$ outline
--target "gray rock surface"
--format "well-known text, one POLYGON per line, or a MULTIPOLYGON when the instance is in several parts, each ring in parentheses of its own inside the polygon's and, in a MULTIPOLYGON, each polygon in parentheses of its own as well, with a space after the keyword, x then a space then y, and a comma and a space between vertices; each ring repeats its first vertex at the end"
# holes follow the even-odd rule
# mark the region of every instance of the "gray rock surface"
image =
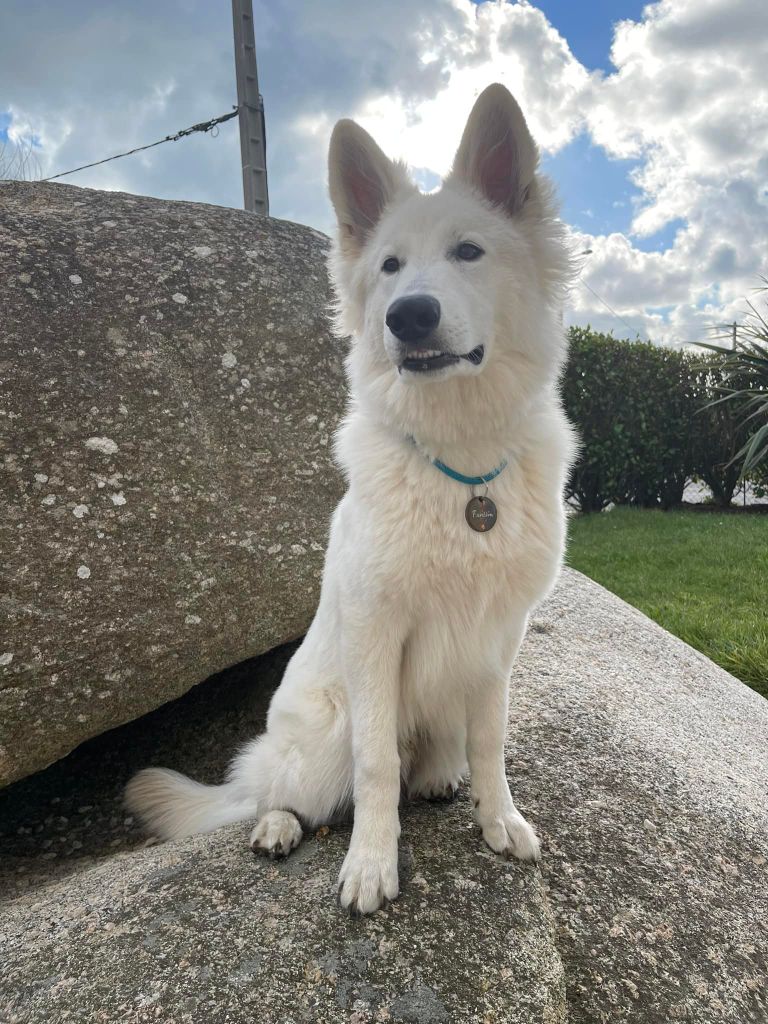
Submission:
POLYGON ((55 1021, 268 1022, 373 1021, 613 1024, 750 1024, 768 1021, 768 805, 764 772, 768 745, 768 702, 608 592, 568 570, 554 594, 535 616, 514 675, 508 742, 508 769, 519 805, 540 830, 544 854, 540 867, 499 861, 483 848, 464 791, 453 805, 412 804, 402 809, 402 896, 396 904, 366 920, 347 919, 333 904, 334 883, 350 831, 346 827, 312 835, 286 863, 251 858, 246 824, 180 843, 147 848, 135 823, 119 809, 119 789, 136 766, 161 762, 215 782, 234 746, 261 727, 268 689, 279 679, 289 648, 229 671, 147 717, 86 744, 61 763, 0 793, 3 907, 0 911, 0 1018, 22 1024, 55 1021))
POLYGON ((328 332, 329 289, 323 263, 328 239, 309 228, 228 209, 49 184, 0 182, 0 501, 0 785, 49 764, 82 741, 176 697, 212 673, 302 634, 314 609, 329 516, 342 487, 329 458, 329 439, 344 403, 343 350, 328 332))

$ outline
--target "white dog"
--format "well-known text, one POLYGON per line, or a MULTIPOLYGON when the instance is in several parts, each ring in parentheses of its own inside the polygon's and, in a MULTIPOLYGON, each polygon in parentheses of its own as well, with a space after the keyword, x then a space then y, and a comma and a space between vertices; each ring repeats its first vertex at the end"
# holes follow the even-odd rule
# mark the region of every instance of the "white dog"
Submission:
POLYGON ((566 347, 559 308, 571 265, 547 184, 537 173, 538 153, 519 107, 504 86, 492 85, 479 96, 466 126, 451 172, 437 194, 421 195, 401 165, 390 161, 366 132, 348 119, 336 124, 329 150, 330 193, 339 222, 331 269, 336 291, 338 335, 353 338, 347 364, 352 400, 335 449, 349 486, 332 520, 319 608, 271 703, 266 731, 234 758, 225 785, 207 787, 169 770, 149 769, 136 775, 127 788, 127 804, 161 837, 177 838, 253 817, 252 848, 287 855, 302 839, 301 821, 311 829, 354 808, 354 829, 338 881, 341 906, 367 914, 399 895, 397 857, 401 785, 412 798, 451 796, 469 766, 475 818, 489 847, 500 854, 535 860, 540 851, 535 833, 516 808, 506 779, 504 749, 510 672, 532 608, 552 588, 561 562, 565 531, 562 490, 574 443, 555 388, 566 347))

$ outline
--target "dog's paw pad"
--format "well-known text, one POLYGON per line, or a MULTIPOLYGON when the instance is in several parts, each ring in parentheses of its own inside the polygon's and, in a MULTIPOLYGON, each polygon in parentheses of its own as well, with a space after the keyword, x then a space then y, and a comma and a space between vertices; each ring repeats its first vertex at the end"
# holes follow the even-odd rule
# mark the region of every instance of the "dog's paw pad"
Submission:
POLYGON ((436 798, 448 802, 454 802, 459 796, 460 791, 461 779, 458 780, 451 782, 444 787, 441 794, 436 798))
POLYGON ((250 845, 254 853, 264 854, 274 859, 286 856, 299 845, 303 835, 301 827, 295 815, 286 811, 269 811, 257 823, 251 834, 250 845))
POLYGON ((459 790, 457 785, 449 783, 442 786, 436 786, 432 788, 427 792, 419 794, 422 798, 431 802, 446 803, 452 802, 457 798, 459 790))
POLYGON ((428 780, 415 781, 407 790, 407 795, 410 800, 417 800, 421 799, 433 802, 451 802, 457 798, 461 781, 460 777, 450 779, 428 780))

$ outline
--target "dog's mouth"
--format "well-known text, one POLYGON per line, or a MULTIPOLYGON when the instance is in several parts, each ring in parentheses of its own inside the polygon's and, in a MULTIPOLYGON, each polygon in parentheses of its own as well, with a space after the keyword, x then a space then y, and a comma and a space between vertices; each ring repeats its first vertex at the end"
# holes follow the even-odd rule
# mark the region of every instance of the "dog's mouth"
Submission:
POLYGON ((460 362, 464 360, 475 366, 479 366, 484 357, 484 346, 480 345, 469 352, 461 355, 432 349, 415 350, 410 352, 397 369, 420 373, 429 373, 460 362))

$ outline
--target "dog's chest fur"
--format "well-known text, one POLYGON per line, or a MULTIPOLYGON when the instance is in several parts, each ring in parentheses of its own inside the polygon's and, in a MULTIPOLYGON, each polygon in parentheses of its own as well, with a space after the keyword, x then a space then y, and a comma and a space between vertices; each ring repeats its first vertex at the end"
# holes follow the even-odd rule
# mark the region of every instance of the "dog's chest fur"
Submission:
POLYGON ((404 650, 402 680, 404 702, 418 713, 419 705, 429 706, 434 715, 436 695, 444 701, 453 684, 462 689, 484 674, 508 672, 513 657, 507 625, 544 596, 554 581, 563 548, 564 518, 561 499, 563 468, 567 456, 558 413, 554 409, 551 417, 539 416, 535 436, 510 455, 509 466, 488 488, 498 510, 497 524, 488 533, 473 532, 464 518, 471 489, 444 475, 407 441, 352 418, 343 429, 338 442, 339 456, 349 475, 350 490, 339 508, 332 538, 333 554, 346 567, 341 586, 354 593, 374 587, 384 616, 396 605, 408 614, 409 628, 404 650))

